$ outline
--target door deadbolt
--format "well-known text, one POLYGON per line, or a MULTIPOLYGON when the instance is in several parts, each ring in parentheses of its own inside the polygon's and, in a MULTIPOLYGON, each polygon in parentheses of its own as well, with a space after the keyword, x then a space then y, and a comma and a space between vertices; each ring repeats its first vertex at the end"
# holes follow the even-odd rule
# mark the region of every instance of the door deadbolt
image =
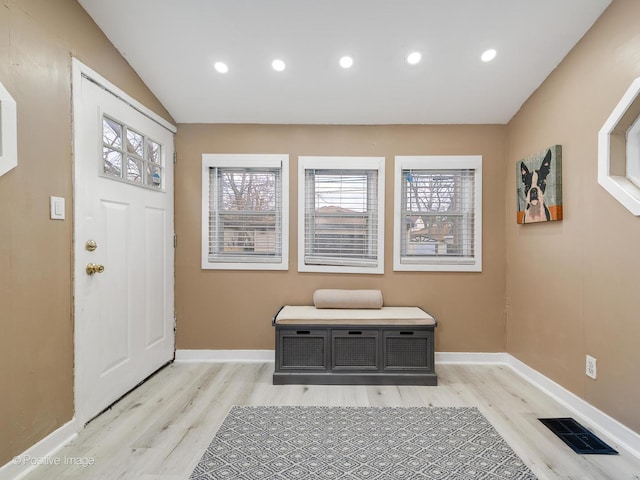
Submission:
POLYGON ((97 248, 97 243, 93 240, 88 240, 85 245, 86 250, 92 252, 96 250, 97 248))

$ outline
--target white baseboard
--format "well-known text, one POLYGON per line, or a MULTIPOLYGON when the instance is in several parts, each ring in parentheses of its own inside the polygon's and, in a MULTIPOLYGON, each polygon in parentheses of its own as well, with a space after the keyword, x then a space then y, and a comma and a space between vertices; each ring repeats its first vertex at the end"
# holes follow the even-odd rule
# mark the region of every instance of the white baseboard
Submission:
MULTIPOLYGON (((249 362, 274 361, 275 357, 275 350, 176 350, 175 361, 181 363, 205 363, 228 362, 249 362)), ((446 364, 508 364, 508 359, 509 355, 505 353, 468 353, 446 352, 437 352, 435 355, 435 362, 446 364)))
POLYGON ((76 438, 79 432, 82 428, 74 418, 70 421, 56 430, 5 465, 0 468, 0 480, 19 480, 23 478, 40 464, 42 464, 48 461, 56 460, 55 454, 67 444, 76 438))
POLYGON ((273 362, 275 359, 275 350, 176 350, 175 358, 175 362, 182 363, 206 363, 229 362, 262 362, 269 361, 273 362))
MULTIPOLYGON (((274 361, 275 357, 275 350, 206 350, 202 349, 190 350, 178 349, 175 354, 175 361, 179 363, 206 363, 229 362, 249 362, 274 361)), ((508 364, 509 360, 509 355, 505 353, 479 353, 435 352, 435 362, 446 364, 508 364)))
POLYGON ((508 360, 509 354, 500 352, 494 353, 445 352, 435 352, 435 363, 438 364, 508 364, 508 360))

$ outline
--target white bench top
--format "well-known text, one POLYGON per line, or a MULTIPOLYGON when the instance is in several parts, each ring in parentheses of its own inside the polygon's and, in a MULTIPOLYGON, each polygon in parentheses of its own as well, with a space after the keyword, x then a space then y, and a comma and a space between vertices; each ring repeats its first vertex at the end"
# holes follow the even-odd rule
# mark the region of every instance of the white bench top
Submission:
POLYGON ((339 325, 344 324, 357 325, 436 325, 436 320, 430 315, 418 307, 383 307, 379 309, 317 309, 313 306, 285 306, 276 314, 275 323, 279 325, 305 324, 310 325, 339 325))

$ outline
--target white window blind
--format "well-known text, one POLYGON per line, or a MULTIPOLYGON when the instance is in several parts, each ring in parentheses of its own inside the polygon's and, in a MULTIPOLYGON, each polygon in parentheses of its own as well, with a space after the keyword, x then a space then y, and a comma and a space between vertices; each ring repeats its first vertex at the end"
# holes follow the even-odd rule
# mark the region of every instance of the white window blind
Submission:
POLYGON ((368 164, 375 168, 358 168, 354 165, 349 168, 318 168, 316 164, 307 166, 303 171, 303 202, 302 206, 304 213, 302 237, 303 270, 312 271, 342 271, 379 273, 382 268, 382 229, 380 224, 383 211, 380 195, 381 172, 377 161, 368 164))
MULTIPOLYGON (((449 166, 440 156, 429 166, 429 157, 416 157, 424 161, 406 162, 398 167, 399 181, 396 185, 400 195, 395 200, 400 204, 397 212, 396 231, 395 266, 396 270, 476 270, 480 269, 481 247, 481 195, 480 173, 475 161, 459 162, 449 166), (428 268, 428 266, 438 266, 441 268, 428 268)), ((466 157, 454 157, 463 161, 466 157)))
POLYGON ((255 161, 242 163, 242 159, 248 156, 241 156, 230 162, 228 156, 217 163, 211 154, 203 175, 207 176, 207 215, 203 241, 206 245, 203 262, 206 268, 247 268, 278 269, 287 263, 286 235, 284 226, 286 222, 284 205, 287 196, 283 186, 283 168, 280 163, 267 162, 263 165, 255 161))

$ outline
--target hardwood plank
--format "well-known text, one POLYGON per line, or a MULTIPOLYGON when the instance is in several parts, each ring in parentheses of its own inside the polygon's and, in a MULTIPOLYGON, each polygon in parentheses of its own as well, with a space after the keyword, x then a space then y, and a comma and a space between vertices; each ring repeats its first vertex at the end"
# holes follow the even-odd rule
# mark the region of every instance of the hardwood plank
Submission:
MULTIPOLYGON (((640 461, 609 441, 621 454, 617 456, 576 455, 538 421, 539 417, 571 416, 570 412, 507 367, 496 365, 438 365, 439 386, 435 387, 405 386, 272 385, 273 362, 198 364, 186 363, 169 365, 88 425, 75 440, 59 452, 60 465, 43 465, 27 476, 25 480, 77 480, 90 478, 94 480, 187 480, 232 405, 308 405, 347 406, 475 406, 483 413, 515 451, 540 479, 621 479, 640 480, 640 461), (68 459, 85 459, 96 463, 86 467, 70 464, 68 459)), ((588 422, 577 419, 589 427, 588 422)))

